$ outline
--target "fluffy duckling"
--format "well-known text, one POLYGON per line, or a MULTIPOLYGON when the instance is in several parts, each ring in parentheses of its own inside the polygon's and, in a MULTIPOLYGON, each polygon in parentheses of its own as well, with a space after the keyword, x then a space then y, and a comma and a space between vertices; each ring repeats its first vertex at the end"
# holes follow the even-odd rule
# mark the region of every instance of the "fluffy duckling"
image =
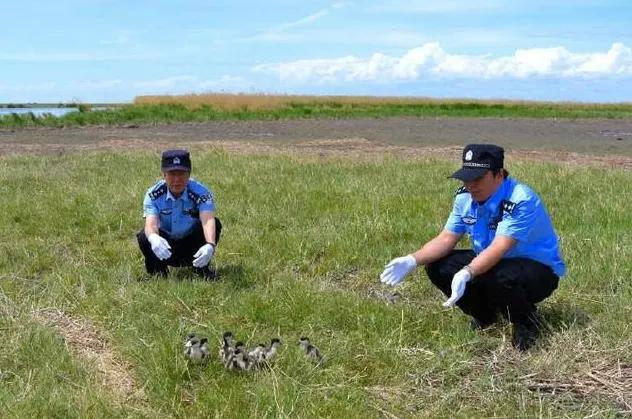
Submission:
POLYGON ((396 304, 400 302, 402 297, 400 293, 398 292, 394 292, 392 293, 388 293, 385 297, 387 304, 391 304, 392 305, 396 304))
POLYGON ((300 337, 299 344, 307 357, 313 362, 318 364, 322 364, 324 359, 322 355, 317 347, 311 343, 308 337, 300 337))
POLYGON ((221 361, 227 366, 230 360, 233 355, 235 350, 234 339, 232 332, 226 331, 223 335, 222 342, 219 353, 221 361))
POLYGON ((250 369, 250 363, 246 352, 245 351, 245 345, 241 342, 236 343, 234 352, 229 362, 228 369, 231 370, 238 370, 238 371, 250 369))
POLYGON ((281 343, 280 339, 276 338, 273 338, 269 347, 266 349, 264 358, 266 362, 269 362, 273 360, 276 356, 281 343))
POLYGON ((192 333, 187 336, 184 346, 184 354, 186 358, 193 362, 198 363, 204 362, 208 361, 209 356, 208 339, 206 338, 200 338, 192 333))
POLYGON ((248 358, 251 362, 251 366, 257 367, 261 365, 265 360, 266 347, 263 343, 259 343, 253 350, 248 353, 248 358))

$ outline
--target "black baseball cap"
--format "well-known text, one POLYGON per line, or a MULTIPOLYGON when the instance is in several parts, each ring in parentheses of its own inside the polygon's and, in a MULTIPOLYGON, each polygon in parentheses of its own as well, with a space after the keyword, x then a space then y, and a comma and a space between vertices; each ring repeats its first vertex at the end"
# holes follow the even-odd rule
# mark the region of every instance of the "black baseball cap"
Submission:
POLYGON ((499 169, 503 168, 504 160, 504 148, 491 144, 470 144, 465 147, 463 151, 462 162, 462 168, 453 173, 450 177, 468 182, 484 175, 489 170, 499 169))
POLYGON ((162 157, 161 166, 162 171, 166 171, 181 170, 191 172, 191 166, 190 153, 185 150, 167 150, 162 153, 162 157))

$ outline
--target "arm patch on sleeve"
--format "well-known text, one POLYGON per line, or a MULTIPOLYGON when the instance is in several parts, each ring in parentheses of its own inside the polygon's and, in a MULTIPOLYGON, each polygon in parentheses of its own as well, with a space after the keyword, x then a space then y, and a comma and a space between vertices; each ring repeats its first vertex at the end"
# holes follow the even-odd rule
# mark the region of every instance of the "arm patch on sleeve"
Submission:
POLYGON ((502 203, 502 210, 510 214, 512 214, 516 206, 516 203, 507 200, 503 200, 502 203))
POLYGON ((197 204, 198 204, 198 200, 200 196, 200 195, 190 190, 188 190, 188 195, 189 199, 190 199, 197 204))
POLYGON ((212 196, 213 195, 209 193, 207 194, 201 195, 191 191, 188 191, 188 195, 191 200, 198 206, 203 203, 208 202, 209 202, 213 203, 214 201, 212 196))
POLYGON ((149 194, 149 196, 152 201, 157 199, 161 196, 167 193, 167 184, 163 183, 152 190, 149 194))
POLYGON ((455 190, 454 195, 455 196, 460 195, 458 194, 466 193, 468 192, 465 186, 462 186, 455 190))
POLYGON ((213 202, 213 199, 211 195, 210 194, 206 194, 198 197, 196 202, 197 202, 198 205, 207 202, 213 202))

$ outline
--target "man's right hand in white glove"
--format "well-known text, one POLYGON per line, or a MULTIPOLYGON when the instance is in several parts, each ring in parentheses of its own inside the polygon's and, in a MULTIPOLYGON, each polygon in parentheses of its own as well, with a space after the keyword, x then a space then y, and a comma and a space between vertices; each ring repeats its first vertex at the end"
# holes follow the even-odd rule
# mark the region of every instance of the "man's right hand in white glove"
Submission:
POLYGON ((471 268, 467 267, 462 269, 456 273, 453 277, 451 284, 451 295, 449 299, 445 302, 443 304, 444 307, 450 307, 454 306, 459 299, 463 296, 466 288, 466 284, 470 281, 472 277, 471 268))
POLYGON ((417 264, 415 259, 412 254, 402 257, 396 258, 386 265, 384 270, 380 276, 381 282, 382 282, 388 285, 395 285, 401 282, 407 274, 416 268, 417 264))
POLYGON ((155 233, 153 233, 148 236, 148 241, 150 242, 152 250, 157 257, 161 260, 165 260, 171 257, 171 248, 167 240, 155 233))
POLYGON ((194 259, 192 263, 194 267, 198 268, 202 268, 208 265, 210 261, 214 254, 215 246, 211 244, 207 243, 201 247, 193 256, 194 259))

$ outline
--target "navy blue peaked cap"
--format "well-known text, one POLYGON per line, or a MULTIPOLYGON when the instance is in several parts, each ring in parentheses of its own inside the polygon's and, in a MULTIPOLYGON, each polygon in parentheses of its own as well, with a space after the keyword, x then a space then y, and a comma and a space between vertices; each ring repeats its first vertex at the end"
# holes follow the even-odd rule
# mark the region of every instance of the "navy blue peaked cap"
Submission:
POLYGON ((469 144, 463 149, 462 163, 462 167, 448 177, 467 182, 471 181, 483 175, 489 170, 499 169, 503 168, 504 162, 504 149, 499 146, 491 144, 469 144))
POLYGON ((162 153, 162 160, 161 165, 162 171, 182 170, 191 172, 191 164, 190 153, 185 150, 167 150, 162 153))

